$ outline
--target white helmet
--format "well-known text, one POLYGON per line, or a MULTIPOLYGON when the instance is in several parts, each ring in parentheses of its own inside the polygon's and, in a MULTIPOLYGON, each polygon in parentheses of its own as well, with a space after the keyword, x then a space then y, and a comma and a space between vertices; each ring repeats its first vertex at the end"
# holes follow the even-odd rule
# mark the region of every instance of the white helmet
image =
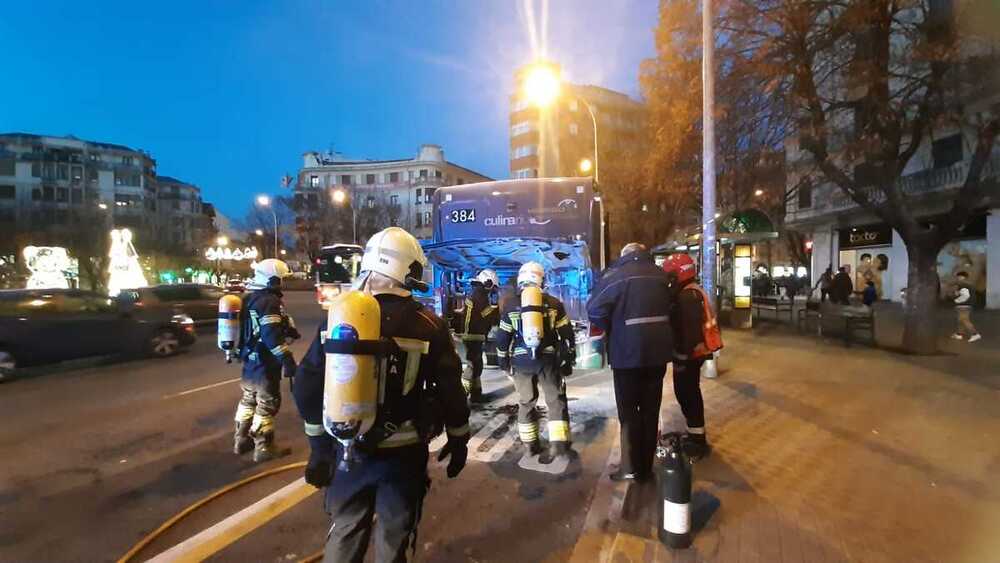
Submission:
POLYGON ((540 288, 544 285, 545 271, 541 264, 532 261, 522 265, 518 272, 517 281, 518 286, 522 286, 531 284, 540 288))
POLYGON ((420 281, 428 262, 422 248, 416 238, 402 228, 396 227, 389 227, 377 233, 370 238, 365 249, 360 268, 361 272, 372 272, 380 274, 396 282, 405 288, 417 288, 423 285, 420 281))
POLYGON ((249 286, 254 289, 262 289, 271 286, 277 286, 281 279, 291 275, 290 269, 285 262, 280 260, 271 258, 252 263, 252 268, 254 272, 254 277, 249 286))
POLYGON ((496 272, 490 269, 484 269, 472 280, 481 284, 488 289, 491 289, 499 286, 499 280, 496 272))

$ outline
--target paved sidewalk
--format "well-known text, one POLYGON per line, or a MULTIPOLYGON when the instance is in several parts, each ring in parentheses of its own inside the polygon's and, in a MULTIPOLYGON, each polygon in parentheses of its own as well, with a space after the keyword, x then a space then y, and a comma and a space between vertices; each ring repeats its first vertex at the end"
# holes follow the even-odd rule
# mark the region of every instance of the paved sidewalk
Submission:
MULTIPOLYGON (((980 361, 976 372, 955 373, 955 366, 962 357, 911 358, 882 350, 860 347, 846 349, 838 341, 823 342, 812 336, 727 331, 720 378, 703 382, 713 456, 695 466, 694 521, 700 527, 691 550, 670 552, 655 540, 657 489, 653 486, 611 484, 606 478, 599 485, 574 561, 808 561, 1000 561, 1000 378, 1000 360, 980 361)), ((663 401, 667 430, 684 428, 669 385, 663 401)))

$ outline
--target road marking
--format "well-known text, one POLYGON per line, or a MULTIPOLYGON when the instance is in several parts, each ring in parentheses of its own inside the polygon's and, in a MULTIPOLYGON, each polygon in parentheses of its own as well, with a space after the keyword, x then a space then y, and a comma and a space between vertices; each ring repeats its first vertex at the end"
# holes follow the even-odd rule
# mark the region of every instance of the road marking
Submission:
POLYGON ((167 399, 174 398, 190 394, 236 382, 242 379, 238 377, 236 378, 230 379, 207 385, 187 390, 177 393, 163 396, 163 399, 167 399))
POLYGON ((200 562, 215 554, 257 528, 275 518, 317 492, 317 489, 305 483, 304 478, 300 478, 248 507, 232 515, 179 544, 152 558, 148 562, 200 562))

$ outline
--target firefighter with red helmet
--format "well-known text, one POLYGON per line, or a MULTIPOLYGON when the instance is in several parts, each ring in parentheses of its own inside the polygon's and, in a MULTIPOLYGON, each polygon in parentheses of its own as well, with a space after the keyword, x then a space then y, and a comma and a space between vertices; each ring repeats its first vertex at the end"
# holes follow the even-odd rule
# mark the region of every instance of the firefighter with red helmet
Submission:
POLYGON ((675 395, 687 423, 687 432, 682 443, 685 450, 692 459, 704 458, 710 452, 705 431, 704 403, 700 386, 701 366, 723 346, 710 298, 697 282, 697 269, 691 257, 686 254, 674 254, 667 257, 662 266, 670 281, 670 286, 675 296, 673 308, 670 314, 674 339, 673 380, 675 395))

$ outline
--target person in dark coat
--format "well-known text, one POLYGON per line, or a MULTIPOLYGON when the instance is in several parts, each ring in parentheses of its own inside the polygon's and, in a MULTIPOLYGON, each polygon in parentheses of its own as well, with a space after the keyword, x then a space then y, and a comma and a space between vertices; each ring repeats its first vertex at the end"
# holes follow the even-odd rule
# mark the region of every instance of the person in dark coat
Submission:
POLYGON ((666 274, 654 264, 653 259, 644 246, 638 243, 630 243, 623 248, 620 258, 610 266, 597 283, 587 306, 589 321, 608 334, 610 363, 613 371, 615 394, 621 428, 621 466, 611 479, 645 480, 651 477, 657 436, 663 381, 667 365, 672 356, 673 343, 668 313, 673 303, 666 274))
POLYGON ((847 272, 846 267, 842 266, 838 268, 838 273, 834 276, 831 294, 832 303, 844 305, 849 305, 849 298, 853 291, 853 283, 850 276, 847 272))

